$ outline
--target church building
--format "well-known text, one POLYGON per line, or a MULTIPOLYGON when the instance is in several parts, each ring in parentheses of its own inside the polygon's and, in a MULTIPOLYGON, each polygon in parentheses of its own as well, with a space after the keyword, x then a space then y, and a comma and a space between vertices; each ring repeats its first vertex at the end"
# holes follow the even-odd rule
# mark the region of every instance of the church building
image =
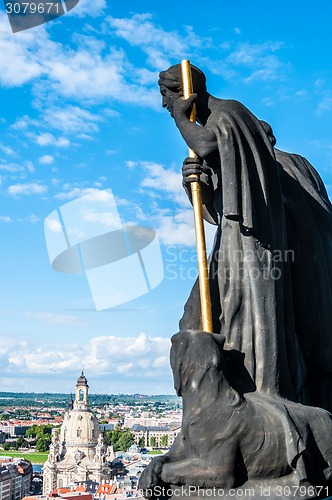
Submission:
POLYGON ((75 401, 70 403, 69 409, 65 414, 59 436, 57 428, 52 430, 52 441, 48 458, 44 465, 43 472, 43 494, 47 495, 56 489, 90 481, 100 483, 103 479, 108 480, 110 471, 109 464, 114 458, 113 447, 106 447, 97 419, 93 414, 89 406, 88 393, 89 386, 83 371, 77 381, 75 401))

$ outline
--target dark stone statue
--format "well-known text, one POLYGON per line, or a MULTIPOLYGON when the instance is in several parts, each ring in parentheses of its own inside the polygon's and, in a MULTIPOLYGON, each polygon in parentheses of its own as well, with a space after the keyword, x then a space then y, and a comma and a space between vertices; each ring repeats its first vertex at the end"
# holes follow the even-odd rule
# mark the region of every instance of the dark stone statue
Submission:
MULTIPOLYGON (((199 173, 203 192, 204 214, 207 221, 218 226, 209 269, 214 334, 222 332, 226 339, 224 348, 236 350, 244 355, 244 365, 250 375, 236 388, 246 392, 256 390, 278 395, 306 404, 320 406, 332 412, 332 208, 319 175, 307 160, 297 155, 291 155, 273 148, 274 137, 270 137, 264 125, 245 107, 237 101, 217 99, 207 92, 204 73, 192 66, 194 94, 188 99, 180 99, 182 93, 180 68, 177 64, 161 74, 159 81, 163 106, 169 110, 188 146, 195 151, 200 160, 186 159, 183 166, 184 184, 188 187, 191 173, 199 173), (190 122, 188 114, 195 100, 198 124, 190 122)), ((187 302, 179 329, 201 329, 199 291, 196 283, 187 302)))
POLYGON ((186 158, 183 165, 183 184, 190 200, 192 173, 200 177, 204 219, 218 227, 209 261, 209 273, 214 335, 202 331, 199 288, 196 282, 185 305, 179 333, 172 338, 171 362, 176 390, 183 398, 184 413, 181 433, 168 453, 150 464, 141 476, 140 485, 147 490, 161 485, 236 488, 247 485, 257 488, 273 488, 265 498, 312 497, 318 492, 298 490, 291 495, 280 494, 279 487, 329 486, 332 476, 332 435, 331 431, 332 385, 332 207, 319 174, 304 157, 275 149, 276 140, 269 124, 259 120, 238 101, 218 99, 207 93, 204 73, 192 65, 194 94, 184 100, 180 64, 160 73, 159 81, 163 107, 168 109, 189 148, 197 154, 197 158, 186 158), (190 112, 195 102, 198 123, 190 122, 190 112))

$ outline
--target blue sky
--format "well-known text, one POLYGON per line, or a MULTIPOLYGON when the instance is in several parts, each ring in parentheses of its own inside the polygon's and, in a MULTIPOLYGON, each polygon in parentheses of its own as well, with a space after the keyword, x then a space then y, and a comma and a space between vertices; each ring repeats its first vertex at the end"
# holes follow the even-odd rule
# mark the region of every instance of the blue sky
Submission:
MULTIPOLYGON (((107 2, 103 0, 82 0, 72 12, 43 26, 12 35, 3 6, 0 11, 0 71, 1 93, 0 124, 0 204, 1 258, 0 391, 71 391, 80 369, 84 366, 92 392, 172 393, 172 379, 168 362, 169 338, 176 332, 184 303, 193 283, 196 271, 192 211, 181 186, 180 170, 186 147, 168 113, 161 108, 157 81, 159 72, 186 57, 206 72, 209 91, 216 97, 239 99, 258 117, 271 123, 276 134, 278 148, 306 156, 320 173, 328 188, 332 193, 332 74, 330 50, 332 43, 331 21, 332 7, 330 2, 320 2, 320 8, 309 3, 281 1, 274 5, 263 2, 196 2, 175 4, 147 1, 107 2), (58 273, 51 269, 46 249, 43 225, 45 217, 65 203, 93 190, 111 188, 124 218, 157 229, 164 257, 165 280, 145 296, 110 310, 96 312, 85 276, 58 273)), ((207 230, 211 242, 213 228, 207 230)))

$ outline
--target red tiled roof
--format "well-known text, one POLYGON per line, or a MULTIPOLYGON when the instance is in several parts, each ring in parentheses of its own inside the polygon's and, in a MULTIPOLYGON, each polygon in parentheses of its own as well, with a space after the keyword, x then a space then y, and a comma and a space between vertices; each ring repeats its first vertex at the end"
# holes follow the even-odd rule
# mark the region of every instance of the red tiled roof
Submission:
POLYGON ((100 484, 96 493, 99 494, 107 494, 109 495, 115 493, 117 490, 117 486, 114 484, 110 485, 112 484, 104 483, 106 484, 100 484))
POLYGON ((79 492, 79 493, 86 492, 87 488, 84 486, 78 486, 75 488, 70 488, 60 487, 53 491, 49 496, 54 497, 59 496, 57 495, 62 495, 66 493, 79 492))
POLYGON ((63 499, 80 500, 93 500, 93 495, 90 493, 79 492, 75 491, 77 492, 69 492, 64 494, 59 497, 63 499))

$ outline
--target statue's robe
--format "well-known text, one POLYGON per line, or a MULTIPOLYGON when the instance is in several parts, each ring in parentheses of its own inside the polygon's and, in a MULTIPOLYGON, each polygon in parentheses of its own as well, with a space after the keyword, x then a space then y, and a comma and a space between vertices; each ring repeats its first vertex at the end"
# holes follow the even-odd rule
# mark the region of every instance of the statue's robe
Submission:
MULTIPOLYGON (((225 349, 230 350, 233 363, 229 380, 240 392, 259 391, 322 407, 332 411, 332 390, 328 386, 332 381, 332 279, 332 209, 318 174, 309 163, 299 157, 274 150, 258 119, 239 102, 214 99, 214 106, 205 126, 214 132, 219 148, 204 159, 204 172, 201 177, 203 192, 213 194, 204 207, 204 218, 218 227, 210 260, 210 283, 214 333, 222 332, 226 336, 225 349), (317 390, 318 370, 321 374, 321 388, 317 390)), ((188 300, 180 324, 180 329, 201 329, 199 290, 196 282, 188 300)))
POLYGON ((332 411, 332 253, 332 208, 324 185, 318 173, 306 159, 298 155, 286 153, 275 148, 276 161, 282 166, 281 179, 286 223, 288 247, 294 252, 294 257, 290 261, 290 266, 292 297, 292 313, 294 317, 295 329, 302 352, 305 369, 301 401, 316 406, 322 406, 332 411))

